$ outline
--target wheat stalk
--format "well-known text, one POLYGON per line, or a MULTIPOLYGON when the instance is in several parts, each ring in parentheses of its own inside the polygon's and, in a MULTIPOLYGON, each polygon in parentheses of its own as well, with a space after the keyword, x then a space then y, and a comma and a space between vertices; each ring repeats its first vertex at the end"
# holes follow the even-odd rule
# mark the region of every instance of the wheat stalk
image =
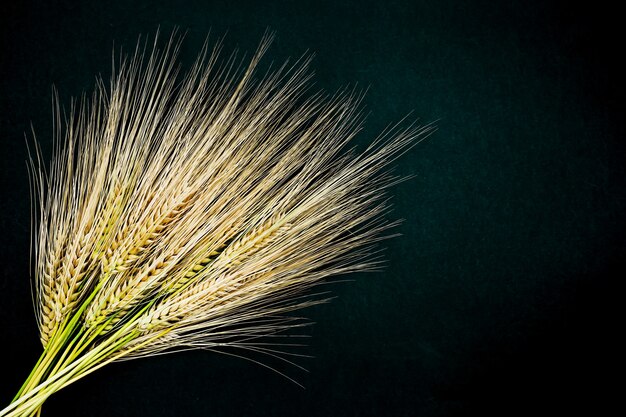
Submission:
POLYGON ((187 349, 214 349, 227 346, 285 359, 280 348, 269 348, 259 340, 304 325, 291 312, 325 301, 306 292, 336 275, 380 268, 375 246, 398 223, 384 220, 389 207, 386 190, 401 180, 384 171, 388 165, 433 130, 433 126, 390 126, 362 154, 346 147, 362 127, 361 95, 345 89, 332 96, 310 92, 310 58, 304 57, 291 65, 285 64, 259 78, 257 68, 273 37, 268 34, 248 64, 234 54, 220 62, 220 43, 211 52, 206 44, 189 72, 180 78, 176 61, 181 39, 174 33, 163 49, 141 41, 130 58, 120 57, 108 87, 100 79, 92 97, 73 104, 63 125, 57 96, 54 103, 55 150, 49 171, 44 169, 38 146, 31 161, 34 194, 40 216, 35 228, 36 311, 44 353, 13 401, 0 416, 38 416, 47 397, 110 362, 187 349))

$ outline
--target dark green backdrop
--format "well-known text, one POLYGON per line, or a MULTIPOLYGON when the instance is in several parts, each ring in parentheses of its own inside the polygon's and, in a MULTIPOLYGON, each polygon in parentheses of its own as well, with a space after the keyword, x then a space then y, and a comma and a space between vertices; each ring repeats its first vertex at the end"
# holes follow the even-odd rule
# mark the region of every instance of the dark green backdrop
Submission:
POLYGON ((44 408, 44 415, 92 416, 332 416, 416 416, 558 414, 582 410, 598 416, 615 401, 619 390, 608 381, 615 372, 618 295, 612 283, 624 269, 626 250, 624 238, 624 121, 618 109, 624 98, 621 31, 617 13, 594 1, 592 9, 547 1, 286 1, 282 2, 204 1, 115 2, 101 1, 16 1, 3 6, 0 43, 0 312, 4 352, 0 360, 0 406, 6 405, 40 354, 29 290, 29 201, 24 134, 32 121, 45 152, 50 149, 50 85, 56 84, 64 101, 92 88, 95 73, 109 74, 112 44, 133 47, 139 34, 153 34, 159 25, 166 33, 176 26, 189 31, 181 59, 188 66, 209 30, 217 36, 227 32, 226 47, 253 51, 267 26, 278 32, 268 62, 315 51, 316 86, 331 91, 348 84, 370 87, 365 102, 372 114, 358 143, 365 144, 389 123, 410 113, 424 122, 438 120, 439 131, 398 162, 398 173, 416 176, 394 190, 395 216, 406 219, 400 237, 388 243, 386 272, 355 277, 355 282, 336 284, 336 301, 307 312, 317 324, 309 330, 313 337, 304 352, 316 357, 300 361, 310 372, 281 367, 305 386, 304 390, 266 369, 241 360, 203 352, 183 354, 111 365, 52 397, 44 408))

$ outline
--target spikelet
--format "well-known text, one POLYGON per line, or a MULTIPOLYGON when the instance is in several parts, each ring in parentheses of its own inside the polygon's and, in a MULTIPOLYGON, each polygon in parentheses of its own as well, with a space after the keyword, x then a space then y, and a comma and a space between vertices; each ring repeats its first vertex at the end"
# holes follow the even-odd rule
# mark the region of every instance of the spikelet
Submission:
POLYGON ((400 180, 384 170, 388 165, 433 130, 433 126, 390 126, 361 153, 346 148, 362 127, 361 95, 346 89, 335 94, 309 93, 311 76, 308 56, 257 77, 257 67, 272 39, 268 34, 247 65, 234 54, 221 63, 219 43, 211 52, 206 45, 185 77, 180 77, 175 61, 181 42, 174 33, 164 49, 141 43, 130 58, 120 58, 108 88, 99 80, 92 98, 73 105, 63 130, 58 103, 55 107, 55 153, 47 175, 38 154, 31 164, 40 216, 36 229, 36 310, 44 354, 13 402, 0 416, 34 415, 48 396, 107 363, 189 348, 217 349, 225 346, 276 355, 254 341, 303 325, 291 312, 325 301, 306 292, 336 275, 380 268, 374 247, 398 223, 385 220, 389 208, 387 190, 400 180))

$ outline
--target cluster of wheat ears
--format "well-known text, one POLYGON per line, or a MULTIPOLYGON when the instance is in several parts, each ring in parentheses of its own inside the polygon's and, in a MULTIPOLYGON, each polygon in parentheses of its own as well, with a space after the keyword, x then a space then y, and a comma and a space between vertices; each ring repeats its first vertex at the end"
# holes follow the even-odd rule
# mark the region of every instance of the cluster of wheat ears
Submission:
POLYGON ((222 61, 220 43, 210 49, 206 43, 197 60, 182 77, 176 61, 182 38, 175 34, 161 47, 157 40, 140 42, 133 53, 117 57, 109 86, 99 78, 93 96, 74 103, 66 114, 54 100, 55 141, 51 166, 45 169, 38 146, 31 151, 31 170, 34 210, 34 270, 35 310, 44 352, 11 404, 0 412, 0 417, 40 415, 43 402, 55 392, 110 362, 179 350, 230 347, 281 357, 281 347, 259 341, 303 324, 290 312, 325 301, 308 290, 336 275, 379 268, 380 260, 375 246, 395 223, 384 219, 389 207, 386 191, 400 179, 386 171, 389 164, 432 130, 432 126, 391 126, 360 154, 347 146, 362 126, 361 95, 346 89, 335 94, 311 93, 309 56, 257 75, 259 61, 272 41, 268 34, 249 61, 234 53, 222 61))

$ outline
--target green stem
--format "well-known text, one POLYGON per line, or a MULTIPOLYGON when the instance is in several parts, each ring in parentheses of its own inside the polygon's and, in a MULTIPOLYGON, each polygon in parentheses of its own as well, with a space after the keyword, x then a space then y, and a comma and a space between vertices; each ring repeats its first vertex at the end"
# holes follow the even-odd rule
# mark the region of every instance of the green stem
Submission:
MULTIPOLYGON (((17 402, 35 388, 46 375, 49 375, 50 371, 55 372, 59 369, 59 364, 63 362, 67 353, 68 347, 72 345, 80 335, 82 331, 72 338, 72 334, 78 326, 83 313, 103 284, 99 283, 92 291, 90 295, 85 299, 69 321, 62 321, 52 335, 44 351, 26 379, 13 399, 11 404, 17 402), (59 352, 62 353, 60 359, 58 356, 59 352), (70 341, 69 346, 66 343, 70 341)), ((0 411, 0 417, 9 407, 7 409, 0 411)))
POLYGON ((116 341, 107 341, 112 343, 103 343, 98 346, 64 368, 34 388, 4 410, 0 411, 0 416, 7 417, 27 416, 36 411, 48 397, 59 390, 107 364, 127 353, 123 352, 102 363, 101 362, 121 347, 125 345, 137 336, 139 332, 131 332, 121 339, 116 341))

